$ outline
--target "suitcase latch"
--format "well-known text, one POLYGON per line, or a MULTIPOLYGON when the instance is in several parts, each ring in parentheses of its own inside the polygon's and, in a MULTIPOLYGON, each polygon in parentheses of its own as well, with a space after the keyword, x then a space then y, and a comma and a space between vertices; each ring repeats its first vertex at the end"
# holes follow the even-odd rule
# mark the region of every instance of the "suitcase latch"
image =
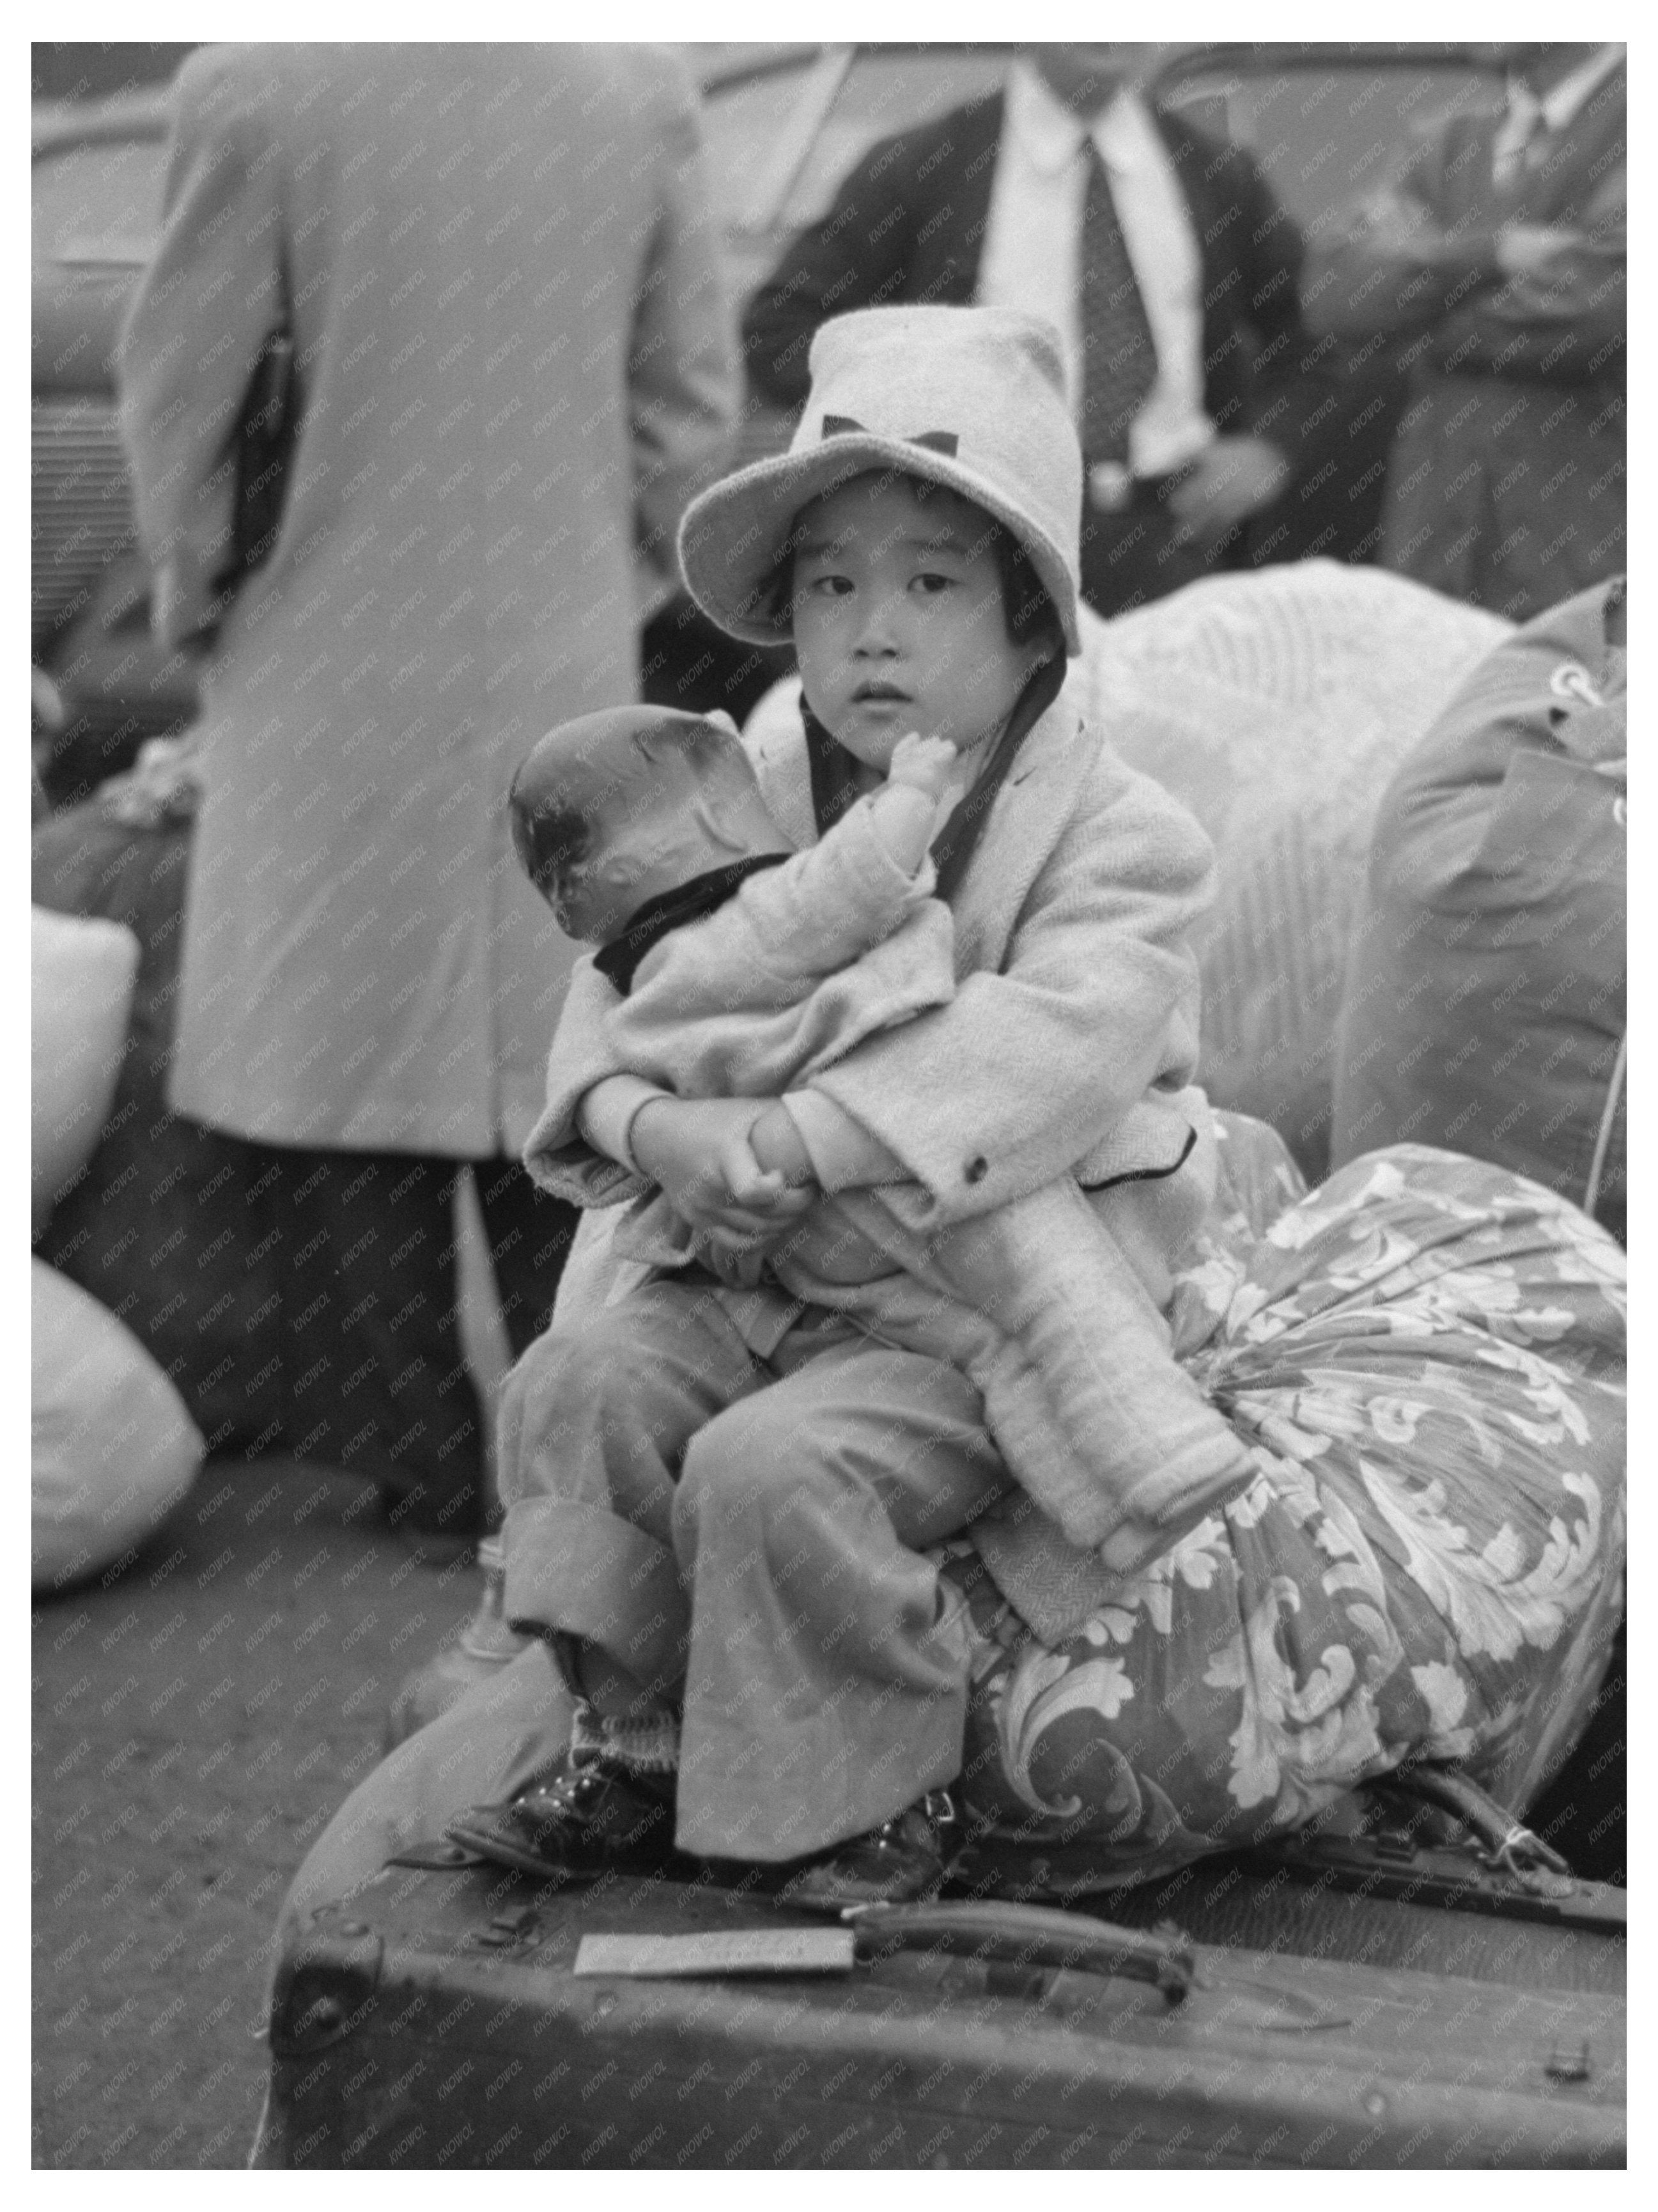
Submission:
POLYGON ((540 1924, 536 1909, 529 1905, 504 1908, 494 1914, 485 1927, 476 1933, 472 1940, 477 1948, 494 1950, 504 1950, 531 1943, 539 1933, 540 1924))
POLYGON ((1568 2046, 1555 2045, 1546 2062, 1544 2070, 1549 2078, 1562 2082, 1583 2082, 1592 2078, 1592 2063, 1590 2045, 1587 2039, 1568 2046))

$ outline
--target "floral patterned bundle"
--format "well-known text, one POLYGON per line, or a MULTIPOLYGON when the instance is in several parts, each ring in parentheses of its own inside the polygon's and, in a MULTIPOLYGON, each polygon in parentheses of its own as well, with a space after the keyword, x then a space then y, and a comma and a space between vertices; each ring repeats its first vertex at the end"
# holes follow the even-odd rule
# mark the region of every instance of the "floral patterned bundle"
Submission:
POLYGON ((947 1575, 965 1600, 975 1680, 962 1788, 970 1815, 995 1838, 1026 1845, 1031 1884, 1072 1891, 1136 1880, 1297 1826, 1354 1786, 1420 1754, 1458 1760, 1503 1802, 1523 1808, 1571 1748, 1598 1686, 1623 1603, 1625 1263, 1619 1245, 1568 1201, 1512 1173, 1448 1152, 1404 1146, 1363 1156, 1306 1196, 1280 1142, 1263 1124, 1223 1115, 1229 1185, 1213 1234, 1180 1279, 1175 1313, 1176 1352, 1253 1447, 1259 1473, 1249 1488, 1113 1593, 1072 1636, 1044 1645, 1001 1595, 969 1540, 944 1547, 947 1575))

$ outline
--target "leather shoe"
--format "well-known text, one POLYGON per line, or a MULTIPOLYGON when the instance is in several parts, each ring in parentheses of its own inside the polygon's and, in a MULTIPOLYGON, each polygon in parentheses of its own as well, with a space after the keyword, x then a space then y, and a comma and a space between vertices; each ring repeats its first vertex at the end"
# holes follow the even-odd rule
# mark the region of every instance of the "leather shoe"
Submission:
POLYGON ((911 1902, 935 1893, 946 1877, 962 1844, 960 1818, 949 1790, 936 1790, 869 1832, 849 1839, 808 1863, 784 1884, 780 1894, 793 1905, 832 1911, 863 1904, 911 1902))
POLYGON ((649 1869, 666 1863, 674 1856, 675 1777, 641 1771, 602 1754, 566 1754, 559 1765, 509 1802, 471 1808, 447 1825, 446 1836, 491 1861, 537 1875, 562 1872, 592 1873, 610 1869, 649 1869))

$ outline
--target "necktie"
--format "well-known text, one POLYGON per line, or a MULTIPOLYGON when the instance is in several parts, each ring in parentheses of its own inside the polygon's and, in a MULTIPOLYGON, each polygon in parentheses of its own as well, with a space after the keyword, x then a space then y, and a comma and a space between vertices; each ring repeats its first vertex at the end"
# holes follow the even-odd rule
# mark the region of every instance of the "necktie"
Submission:
POLYGON ((1081 239, 1080 325, 1083 351, 1081 440, 1085 461, 1121 460, 1127 458, 1129 428, 1156 381, 1157 362, 1152 337, 1112 198, 1106 166, 1091 138, 1085 142, 1089 166, 1081 239))

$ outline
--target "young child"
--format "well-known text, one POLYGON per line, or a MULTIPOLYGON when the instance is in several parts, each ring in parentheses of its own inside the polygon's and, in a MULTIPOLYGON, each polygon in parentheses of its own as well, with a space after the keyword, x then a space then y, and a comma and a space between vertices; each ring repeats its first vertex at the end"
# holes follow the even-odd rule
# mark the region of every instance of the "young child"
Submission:
MULTIPOLYGON (((844 1057, 865 1038, 954 996, 950 911, 934 896, 929 847, 957 756, 949 741, 912 732, 897 740, 884 783, 847 807, 814 844, 790 856, 730 721, 632 707, 584 717, 541 739, 514 780, 510 806, 519 856, 570 933, 602 945, 594 964, 621 995, 605 1015, 602 1059, 553 1040, 558 1091, 525 1152, 531 1173, 562 1187, 558 1153, 570 1135, 567 1103, 620 1071, 686 1097, 786 1094, 844 1057)), ((766 1258, 768 1276, 799 1299, 851 1314, 875 1337, 963 1367, 984 1396, 987 1425, 1009 1471, 1077 1546, 1096 1547, 1120 1571, 1143 1564, 1234 1486, 1246 1456, 1233 1431, 1171 1359, 1168 1334, 1141 1285, 1069 1176, 925 1238, 904 1224, 880 1188, 823 1198, 766 1258)), ((696 1240, 659 1191, 639 1198, 613 1249, 629 1258, 674 1267, 695 1259, 696 1240)), ((804 1180, 786 1109, 774 1105, 748 1133, 756 1194, 804 1180)), ((961 501, 934 486, 915 490, 935 522, 961 501)))
MULTIPOLYGON (((932 858, 953 924, 954 993, 770 1097, 677 1097, 609 1066, 606 1026, 620 994, 595 962, 578 968, 562 1024, 536 1171, 587 1203, 658 1189, 696 1237, 699 1264, 551 1328, 508 1376, 500 1425, 508 1618, 549 1638, 581 1703, 570 1751, 518 1798, 465 1815, 450 1832, 513 1864, 586 1869, 684 1852, 798 1867, 793 1893, 823 1905, 921 1894, 945 1869, 969 1684, 960 1605, 925 1553, 964 1526, 1016 1606, 1028 1522, 985 1430, 981 1395, 954 1364, 894 1346, 754 1273, 823 1194, 870 1194, 921 1246, 1071 1176, 1157 1308, 1212 1192, 1212 1131, 1195 1087, 1197 971, 1183 934, 1211 895, 1210 852, 1194 823, 1158 786, 1128 771, 1058 695, 1075 627, 1081 464, 1054 332, 1011 310, 874 309, 825 325, 812 345, 812 393, 788 453, 738 472, 694 502, 681 529, 680 556, 692 594, 733 635, 795 643, 808 707, 799 739, 757 759, 759 789, 785 842, 804 848, 886 775, 901 738, 919 730, 956 749, 932 858)), ((635 885, 599 886, 600 933, 641 928, 635 885)))

